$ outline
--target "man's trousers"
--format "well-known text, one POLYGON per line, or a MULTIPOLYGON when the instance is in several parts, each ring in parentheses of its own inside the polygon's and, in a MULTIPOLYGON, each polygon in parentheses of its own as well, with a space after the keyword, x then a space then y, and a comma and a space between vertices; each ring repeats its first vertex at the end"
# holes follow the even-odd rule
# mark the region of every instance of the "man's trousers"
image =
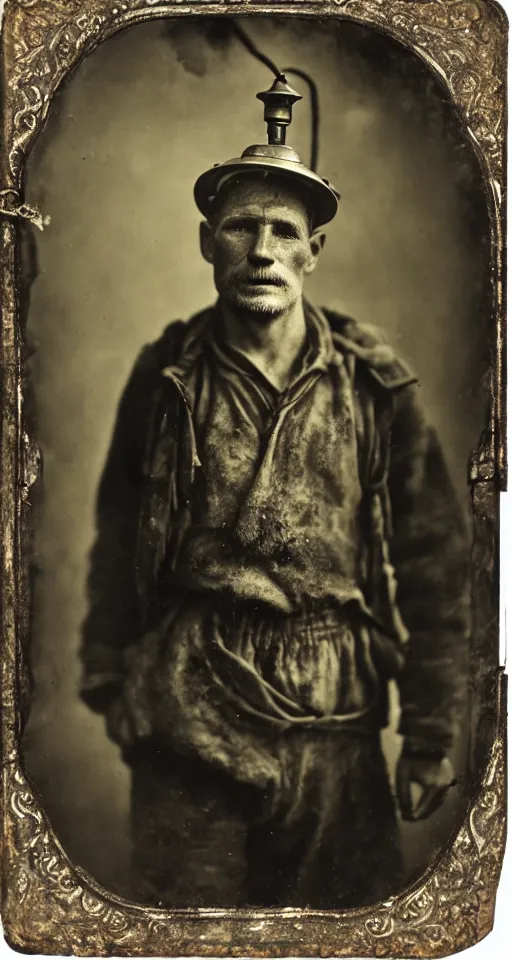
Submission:
POLYGON ((280 747, 287 758, 282 768, 296 771, 274 794, 239 783, 221 770, 193 756, 182 756, 166 747, 159 748, 153 743, 142 744, 133 763, 132 798, 132 835, 136 898, 144 903, 172 907, 233 907, 247 905, 340 909, 376 902, 399 890, 402 879, 396 813, 378 733, 367 735, 334 731, 314 731, 301 729, 282 734, 280 747))

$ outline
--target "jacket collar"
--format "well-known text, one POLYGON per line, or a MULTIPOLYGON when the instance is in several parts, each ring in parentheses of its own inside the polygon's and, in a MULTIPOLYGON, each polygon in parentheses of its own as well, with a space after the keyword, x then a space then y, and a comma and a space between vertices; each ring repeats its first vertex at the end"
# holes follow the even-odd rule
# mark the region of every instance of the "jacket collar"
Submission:
POLYGON ((337 362, 337 356, 328 320, 322 310, 316 307, 304 298, 304 310, 310 345, 310 357, 311 365, 318 369, 326 370, 329 365, 337 362))
MULTIPOLYGON (((219 312, 219 306, 218 302, 195 315, 189 320, 179 358, 174 364, 163 369, 162 375, 184 383, 202 352, 206 341, 210 336, 219 312)), ((306 366, 303 373, 313 370, 327 370, 328 365, 337 362, 335 349, 329 323, 323 312, 304 298, 304 309, 309 345, 305 360, 306 366)))
POLYGON ((170 366, 165 367, 162 371, 162 375, 171 379, 184 382, 194 366, 202 351, 204 342, 215 316, 216 307, 209 307, 194 316, 188 321, 186 331, 178 360, 170 366))

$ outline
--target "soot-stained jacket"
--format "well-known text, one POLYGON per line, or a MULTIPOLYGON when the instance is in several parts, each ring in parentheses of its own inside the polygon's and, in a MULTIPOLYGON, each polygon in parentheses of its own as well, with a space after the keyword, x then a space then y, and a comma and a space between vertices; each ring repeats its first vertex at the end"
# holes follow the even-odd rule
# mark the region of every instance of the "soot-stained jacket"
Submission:
MULTIPOLYGON (((350 397, 344 408, 343 434, 353 434, 356 453, 357 485, 361 492, 355 517, 347 519, 359 537, 357 594, 372 626, 374 659, 384 684, 393 676, 400 687, 401 731, 415 748, 442 753, 452 745, 460 701, 465 687, 468 621, 468 547, 465 526, 437 437, 423 409, 417 382, 377 333, 331 311, 315 311, 326 328, 333 362, 342 372, 350 397)), ((189 384, 200 379, 201 360, 216 313, 214 307, 185 322, 171 323, 159 340, 142 350, 121 400, 112 442, 99 489, 97 509, 97 536, 91 555, 88 614, 84 624, 82 654, 84 669, 82 695, 93 709, 106 710, 124 687, 131 668, 131 686, 138 652, 168 615, 173 579, 185 541, 190 536, 192 504, 201 488, 201 468, 189 384)), ((182 682, 183 690, 195 682, 196 670, 187 663, 182 682)), ((201 734, 191 736, 199 742, 211 720, 206 712, 199 719, 201 734)), ((199 626, 185 626, 182 631, 195 644, 199 626)), ((323 556, 324 570, 318 582, 329 583, 330 562, 323 556)), ((208 699, 208 686, 202 686, 196 697, 208 699)), ((171 727, 179 732, 180 725, 175 714, 171 727)), ((181 661, 177 656, 173 670, 178 674, 181 661)), ((140 673, 149 667, 142 655, 140 673)), ((149 668, 161 674, 162 662, 149 668)), ((306 489, 303 497, 314 497, 314 490, 306 489)), ((304 484, 310 482, 305 464, 304 484)), ((296 495, 301 496, 299 472, 296 495)), ((149 719, 144 734, 152 733, 149 719)), ((329 376, 327 367, 317 377, 329 376)), ((340 462, 340 476, 347 466, 340 462)))

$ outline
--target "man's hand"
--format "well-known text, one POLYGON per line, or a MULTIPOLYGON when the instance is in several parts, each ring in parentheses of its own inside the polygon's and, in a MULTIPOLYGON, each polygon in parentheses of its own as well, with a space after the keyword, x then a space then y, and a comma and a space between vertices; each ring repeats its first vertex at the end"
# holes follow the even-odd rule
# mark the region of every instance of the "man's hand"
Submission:
POLYGON ((127 648, 123 655, 126 677, 118 694, 109 705, 105 713, 108 736, 124 749, 129 749, 136 740, 148 737, 152 734, 153 704, 152 676, 157 666, 161 638, 157 632, 149 632, 143 636, 139 642, 127 648))
POLYGON ((109 704, 105 713, 106 727, 108 736, 123 749, 129 748, 133 745, 136 734, 134 725, 129 715, 124 697, 121 694, 109 704))
POLYGON ((396 775, 396 786, 399 805, 403 819, 407 821, 417 821, 427 818, 440 807, 449 788, 456 783, 453 766, 447 756, 441 758, 410 754, 404 749, 399 760, 396 775), (422 791, 419 800, 414 805, 411 789, 413 783, 420 786, 422 791))

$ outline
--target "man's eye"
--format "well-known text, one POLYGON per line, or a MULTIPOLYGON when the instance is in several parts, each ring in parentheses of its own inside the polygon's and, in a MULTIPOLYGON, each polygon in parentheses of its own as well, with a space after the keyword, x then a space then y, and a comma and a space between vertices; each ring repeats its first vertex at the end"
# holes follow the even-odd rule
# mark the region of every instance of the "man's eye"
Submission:
POLYGON ((245 233, 250 232, 251 228, 247 223, 241 222, 229 224, 225 227, 226 231, 230 233, 245 233))
POLYGON ((294 228, 284 226, 275 226, 274 231, 275 235, 281 239, 287 239, 291 240, 298 239, 298 236, 294 228))

